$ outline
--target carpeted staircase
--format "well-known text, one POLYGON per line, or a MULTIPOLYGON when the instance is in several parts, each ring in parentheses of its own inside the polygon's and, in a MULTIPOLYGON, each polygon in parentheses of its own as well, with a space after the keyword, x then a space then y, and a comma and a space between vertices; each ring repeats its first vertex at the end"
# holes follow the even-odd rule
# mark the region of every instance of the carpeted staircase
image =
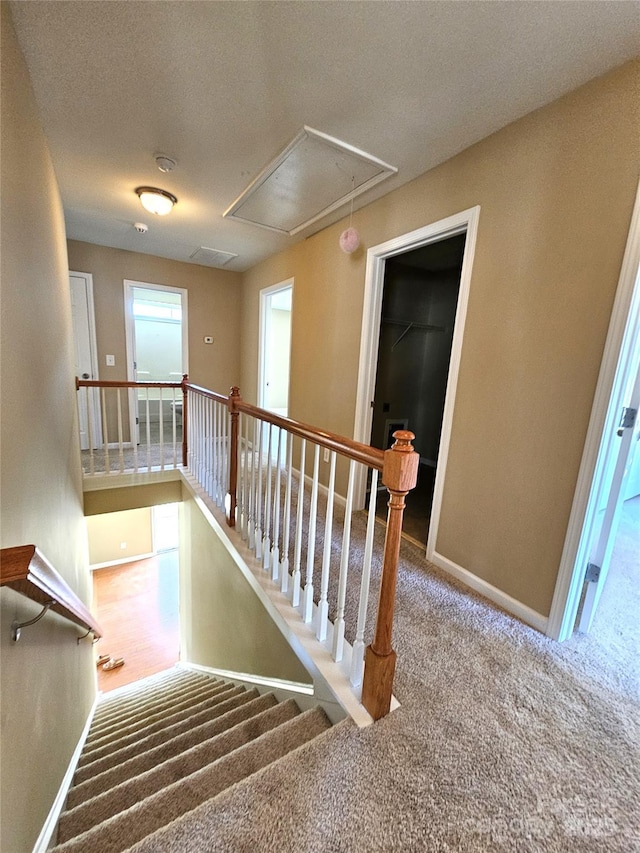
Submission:
POLYGON ((56 852, 123 851, 272 762, 285 755, 330 727, 330 722, 321 708, 301 712, 294 700, 279 701, 273 696, 185 670, 170 670, 117 697, 103 699, 97 709, 59 824, 56 852))

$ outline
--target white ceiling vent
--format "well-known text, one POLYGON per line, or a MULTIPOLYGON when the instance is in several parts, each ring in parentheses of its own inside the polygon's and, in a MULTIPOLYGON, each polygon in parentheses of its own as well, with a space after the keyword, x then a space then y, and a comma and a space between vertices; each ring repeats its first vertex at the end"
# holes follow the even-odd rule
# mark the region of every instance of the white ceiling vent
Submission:
POLYGON ((190 255, 190 259, 195 263, 215 267, 223 267, 232 260, 238 257, 238 254, 206 247, 199 247, 190 255))
POLYGON ((225 212, 225 217, 250 223, 292 236, 356 197, 381 181, 397 172, 396 168, 348 144, 306 126, 293 140, 256 178, 225 212))

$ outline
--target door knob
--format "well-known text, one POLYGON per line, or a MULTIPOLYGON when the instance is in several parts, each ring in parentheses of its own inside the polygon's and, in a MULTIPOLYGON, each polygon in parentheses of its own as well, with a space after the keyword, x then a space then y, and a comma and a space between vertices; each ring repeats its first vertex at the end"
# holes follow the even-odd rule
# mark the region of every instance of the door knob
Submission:
POLYGON ((90 374, 88 373, 83 373, 82 375, 82 379, 86 380, 90 379, 90 374))

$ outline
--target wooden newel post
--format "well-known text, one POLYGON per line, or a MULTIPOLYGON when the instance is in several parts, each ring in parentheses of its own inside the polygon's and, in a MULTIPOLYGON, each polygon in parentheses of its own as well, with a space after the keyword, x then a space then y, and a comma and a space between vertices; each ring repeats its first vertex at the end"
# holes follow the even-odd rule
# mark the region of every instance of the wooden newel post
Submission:
POLYGON ((419 454, 415 452, 411 442, 415 437, 411 431, 399 430, 393 433, 395 444, 385 452, 382 479, 389 492, 388 515, 384 551, 382 577, 374 640, 366 649, 362 693, 362 703, 375 721, 389 713, 391 701, 396 655, 391 644, 399 553, 406 494, 416 486, 419 454))
POLYGON ((229 459, 230 457, 229 474, 229 495, 227 524, 231 527, 235 527, 236 519, 237 495, 238 457, 238 432, 239 412, 236 407, 237 402, 241 399, 239 388, 235 386, 232 386, 229 398, 229 408, 231 421, 229 459))
POLYGON ((183 374, 182 382, 183 404, 182 409, 182 463, 183 467, 187 468, 188 444, 187 434, 188 416, 188 385, 189 379, 187 374, 183 374))

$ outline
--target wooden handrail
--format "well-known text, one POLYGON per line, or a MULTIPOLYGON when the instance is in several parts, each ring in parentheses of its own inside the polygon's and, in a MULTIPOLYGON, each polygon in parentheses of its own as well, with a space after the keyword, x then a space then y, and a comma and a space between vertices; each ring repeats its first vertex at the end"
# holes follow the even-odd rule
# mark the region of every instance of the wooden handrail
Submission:
POLYGON ((9 587, 44 606, 49 602, 54 602, 50 609, 94 634, 96 638, 101 637, 103 632, 96 620, 80 599, 34 544, 0 549, 0 585, 9 587))

